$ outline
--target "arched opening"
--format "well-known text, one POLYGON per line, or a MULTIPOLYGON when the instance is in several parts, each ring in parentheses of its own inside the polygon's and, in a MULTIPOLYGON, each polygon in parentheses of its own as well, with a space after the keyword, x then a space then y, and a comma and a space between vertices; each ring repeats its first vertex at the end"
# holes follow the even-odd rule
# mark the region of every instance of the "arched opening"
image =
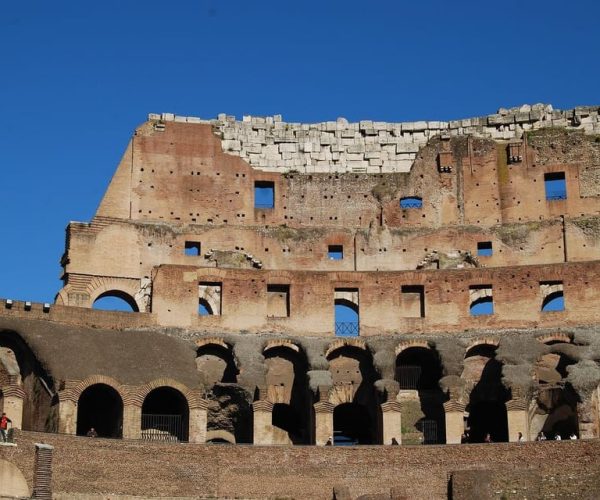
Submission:
POLYGON ((208 401, 207 430, 209 434, 218 433, 222 438, 225 434, 233 436, 233 443, 253 443, 253 414, 252 407, 250 403, 250 396, 244 388, 232 383, 219 383, 214 385, 206 397, 208 401))
POLYGON ((207 300, 203 298, 199 298, 198 314, 202 316, 206 316, 213 315, 214 313, 211 306, 207 300))
POLYGON ((342 337, 355 337, 359 335, 359 308, 357 304, 346 299, 338 298, 334 300, 335 308, 335 335, 342 337))
POLYGON ((179 391, 170 387, 160 387, 151 391, 144 400, 142 408, 142 439, 162 441, 188 441, 189 414, 189 409, 187 401, 184 395, 179 391))
POLYGON ((438 355, 435 350, 424 347, 415 346, 404 349, 396 358, 396 378, 402 391, 406 391, 403 395, 404 412, 403 419, 403 427, 406 431, 402 441, 409 444, 412 442, 416 443, 432 444, 445 442, 445 415, 443 406, 446 396, 439 386, 439 381, 442 375, 442 366, 438 355))
POLYGON ((105 384, 100 383, 92 385, 84 390, 80 395, 77 406, 77 426, 76 433, 80 436, 86 436, 93 428, 98 437, 115 438, 122 438, 123 411, 123 404, 122 399, 118 392, 110 386, 105 384))
POLYGON ((304 354, 285 346, 278 346, 267 349, 264 354, 267 370, 266 377, 267 389, 278 403, 274 405, 272 416, 272 425, 286 434, 281 437, 295 444, 308 444, 310 440, 310 400, 306 374, 308 365, 304 354))
POLYGON ((506 405, 502 402, 498 401, 478 401, 469 405, 469 418, 468 422, 470 438, 470 442, 479 443, 484 442, 487 434, 489 434, 493 442, 508 442, 508 426, 506 405))
POLYGON ((339 446, 348 446, 360 444, 372 444, 375 442, 371 427, 373 427, 369 413, 363 405, 355 403, 345 403, 335 407, 333 416, 334 440, 334 445, 339 446))
POLYGON ((506 403, 510 394, 502 383, 502 363, 495 358, 497 346, 488 344, 478 344, 468 350, 465 357, 463 376, 473 387, 470 393, 469 403, 466 409, 468 413, 467 428, 470 442, 484 442, 487 434, 489 434, 493 442, 508 442, 508 431, 506 403))
POLYGON ((489 315, 494 314, 493 298, 489 296, 481 297, 471 303, 470 308, 470 313, 472 316, 489 315))
POLYGON ((564 296, 563 291, 557 291, 550 294, 545 297, 542 304, 542 312, 562 311, 565 309, 564 296))
POLYGON ((120 290, 110 290, 99 295, 95 300, 92 307, 97 310, 131 312, 139 312, 137 304, 132 296, 120 290))
POLYGON ((216 344, 207 344, 197 348, 196 367, 201 374, 207 387, 211 387, 218 383, 237 383, 238 370, 235 363, 231 349, 215 343, 216 344))

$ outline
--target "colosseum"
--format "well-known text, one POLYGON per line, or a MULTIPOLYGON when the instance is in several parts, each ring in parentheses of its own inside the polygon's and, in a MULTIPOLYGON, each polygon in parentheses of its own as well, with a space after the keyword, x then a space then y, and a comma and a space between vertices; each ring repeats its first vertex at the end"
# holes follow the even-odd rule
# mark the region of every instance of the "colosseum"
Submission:
POLYGON ((0 407, 10 420, 6 443, 0 444, 0 496, 67 499, 194 498, 399 499, 600 498, 600 242, 600 107, 559 110, 542 104, 500 110, 494 115, 467 119, 402 123, 331 121, 313 124, 287 123, 280 116, 206 119, 154 113, 135 130, 92 221, 68 223, 60 289, 53 304, 0 299, 0 407), (122 302, 129 311, 108 311, 97 308, 109 298, 122 302))

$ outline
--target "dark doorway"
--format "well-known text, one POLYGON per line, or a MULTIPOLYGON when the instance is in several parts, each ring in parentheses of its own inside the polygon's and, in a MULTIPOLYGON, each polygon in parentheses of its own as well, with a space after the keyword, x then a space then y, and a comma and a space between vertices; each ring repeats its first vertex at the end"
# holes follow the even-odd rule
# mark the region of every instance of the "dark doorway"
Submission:
POLYGON ((334 411, 333 420, 334 418, 334 444, 337 446, 345 446, 361 444, 373 444, 372 425, 371 419, 367 410, 363 405, 352 403, 346 403, 337 406, 334 411))
POLYGON ((99 437, 114 438, 122 438, 123 410, 123 403, 121 398, 117 391, 111 387, 105 384, 94 384, 83 391, 79 398, 77 413, 77 435, 83 436, 87 435, 91 428, 94 428, 99 437))
POLYGON ((480 401, 470 405, 469 412, 468 425, 470 429, 470 441, 477 443, 484 442, 487 434, 490 434, 492 442, 508 442, 508 427, 506 406, 503 402, 493 401, 480 401))
POLYGON ((161 387, 153 390, 146 396, 142 408, 142 438, 148 440, 171 441, 169 440, 188 441, 189 414, 189 410, 187 401, 183 394, 177 390, 170 387, 161 387))

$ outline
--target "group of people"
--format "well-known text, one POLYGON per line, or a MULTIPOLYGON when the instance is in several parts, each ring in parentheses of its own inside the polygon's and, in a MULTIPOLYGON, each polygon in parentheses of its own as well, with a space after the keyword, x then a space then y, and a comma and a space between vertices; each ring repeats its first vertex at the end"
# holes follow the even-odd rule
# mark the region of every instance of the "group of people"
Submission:
MULTIPOLYGON (((544 441, 548 440, 547 436, 545 435, 543 431, 541 431, 538 435, 536 439, 536 441, 544 441)), ((578 438, 575 432, 572 432, 569 437, 570 440, 577 440, 578 438)), ((556 433, 553 439, 559 441, 563 439, 562 438, 561 434, 557 433, 556 433)))

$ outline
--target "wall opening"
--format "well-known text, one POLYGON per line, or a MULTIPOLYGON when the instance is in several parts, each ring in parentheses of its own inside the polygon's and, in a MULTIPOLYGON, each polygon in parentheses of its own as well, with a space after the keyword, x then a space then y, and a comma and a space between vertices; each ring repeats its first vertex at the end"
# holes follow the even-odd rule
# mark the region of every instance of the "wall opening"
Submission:
POLYGON ((160 387, 151 391, 144 400, 142 407, 142 422, 141 431, 142 439, 157 441, 188 441, 189 414, 189 409, 187 401, 184 395, 179 391, 170 387, 160 387))
POLYGON ((328 258, 331 260, 342 260, 343 258, 343 245, 329 245, 328 248, 328 258))
POLYGON ((479 401, 469 405, 469 415, 468 424, 469 428, 470 442, 477 443, 485 442, 489 433, 492 442, 508 442, 508 427, 507 412, 505 403, 500 401, 479 401))
POLYGON ((563 200, 567 199, 566 181, 564 172, 553 172, 544 174, 545 194, 546 200, 550 201, 563 200))
POLYGON ((344 403, 335 407, 333 417, 334 437, 334 445, 339 446, 347 446, 369 444, 373 444, 374 442, 371 431, 372 425, 371 419, 367 410, 363 405, 355 403, 344 403))
POLYGON ((425 301, 424 286, 420 285, 403 285, 401 288, 401 301, 402 317, 425 317, 425 301))
POLYGON ((334 293, 335 325, 335 335, 342 337, 354 337, 359 336, 360 325, 359 310, 359 294, 358 289, 336 289, 334 293))
POLYGON ((99 310, 110 311, 133 312, 139 312, 138 306, 133 297, 126 293, 118 290, 113 290, 102 293, 98 296, 92 305, 93 309, 99 310))
POLYGON ((274 208, 275 192, 274 182, 264 181, 256 181, 254 185, 254 207, 258 209, 270 209, 274 208))
POLYGON ((493 297, 491 285, 474 285, 469 287, 470 301, 470 313, 472 316, 491 315, 494 313, 493 297))
POLYGON ((93 428, 99 437, 114 438, 122 438, 123 412, 123 405, 122 398, 115 389, 105 384, 99 383, 86 388, 80 395, 77 406, 77 426, 76 433, 80 436, 85 436, 93 428))
POLYGON ((540 290, 542 297, 542 304, 541 308, 542 312, 549 312, 562 311, 565 309, 563 281, 548 281, 540 283, 540 290))
POLYGON ((202 316, 217 315, 221 315, 222 285, 220 282, 199 282, 199 291, 198 314, 202 316))
POLYGON ((493 254, 493 249, 492 242, 490 241, 484 241, 482 242, 478 242, 477 245, 477 255, 481 257, 485 257, 492 256, 493 254))
POLYGON ((185 242, 184 251, 186 256, 200 256, 201 254, 201 243, 196 241, 187 241, 185 242))
POLYGON ((287 284, 267 284, 267 316, 270 317, 275 318, 290 317, 290 286, 287 284))
POLYGON ((235 363, 231 349, 226 348, 218 344, 207 344, 197 348, 196 367, 201 375, 205 386, 209 388, 218 383, 236 383, 239 371, 235 363))
POLYGON ((420 197, 404 197, 400 199, 400 208, 403 209, 421 209, 423 204, 422 198, 420 197))

